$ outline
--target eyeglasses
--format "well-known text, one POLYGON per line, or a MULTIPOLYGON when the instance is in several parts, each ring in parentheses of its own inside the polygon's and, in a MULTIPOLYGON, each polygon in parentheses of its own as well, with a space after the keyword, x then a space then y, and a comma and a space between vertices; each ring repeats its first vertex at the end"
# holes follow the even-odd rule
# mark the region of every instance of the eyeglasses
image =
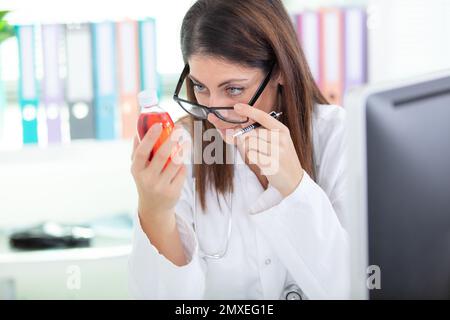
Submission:
MULTIPOLYGON (((215 115, 220 119, 226 122, 232 123, 239 124, 245 123, 249 121, 248 117, 244 118, 236 113, 234 111, 234 107, 210 107, 206 106, 193 102, 183 99, 178 96, 181 90, 184 81, 189 73, 190 69, 188 64, 186 64, 180 76, 173 98, 179 105, 185 111, 196 118, 201 119, 207 119, 209 113, 213 113, 215 115)), ((254 104, 262 93, 270 80, 270 79, 275 63, 273 63, 269 71, 253 97, 251 99, 248 105, 253 106, 254 104)))

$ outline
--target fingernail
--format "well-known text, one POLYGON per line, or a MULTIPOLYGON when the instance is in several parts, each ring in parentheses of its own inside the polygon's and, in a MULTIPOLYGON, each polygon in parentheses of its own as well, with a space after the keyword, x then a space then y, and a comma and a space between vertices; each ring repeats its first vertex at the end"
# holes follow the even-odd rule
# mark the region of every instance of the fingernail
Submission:
POLYGON ((162 124, 161 123, 157 123, 153 125, 150 130, 155 133, 159 131, 162 127, 162 124))

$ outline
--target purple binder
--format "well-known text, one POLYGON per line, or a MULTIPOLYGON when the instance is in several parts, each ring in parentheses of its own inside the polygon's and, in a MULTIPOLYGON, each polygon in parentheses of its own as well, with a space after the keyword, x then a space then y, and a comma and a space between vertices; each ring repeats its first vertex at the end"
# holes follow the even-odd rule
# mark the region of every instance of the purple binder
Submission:
POLYGON ((63 25, 42 25, 42 32, 43 58, 43 67, 44 69, 42 86, 42 102, 45 106, 48 137, 48 143, 57 143, 61 142, 61 109, 64 104, 64 91, 63 82, 60 73, 61 60, 60 55, 61 49, 64 44, 63 39, 63 25))
POLYGON ((367 36, 366 13, 363 8, 350 8, 345 9, 344 16, 345 33, 344 37, 345 41, 345 88, 346 93, 351 88, 363 85, 368 81, 367 68, 367 36))

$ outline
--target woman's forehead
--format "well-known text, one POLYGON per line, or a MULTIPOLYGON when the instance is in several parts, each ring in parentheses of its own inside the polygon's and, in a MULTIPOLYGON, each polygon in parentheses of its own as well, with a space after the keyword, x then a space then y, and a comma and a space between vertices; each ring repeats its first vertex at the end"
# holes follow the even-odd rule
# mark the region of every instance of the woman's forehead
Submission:
POLYGON ((263 72, 257 68, 246 67, 241 64, 237 63, 218 57, 202 55, 193 55, 187 60, 190 68, 190 75, 199 81, 205 81, 218 82, 234 78, 238 79, 238 78, 251 80, 258 77, 263 72))

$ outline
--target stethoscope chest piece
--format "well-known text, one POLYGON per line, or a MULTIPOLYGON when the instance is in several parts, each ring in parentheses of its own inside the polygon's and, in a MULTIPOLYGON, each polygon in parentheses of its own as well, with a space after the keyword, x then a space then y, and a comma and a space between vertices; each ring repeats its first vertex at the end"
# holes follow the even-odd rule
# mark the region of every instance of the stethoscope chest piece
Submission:
POLYGON ((302 292, 298 286, 294 284, 290 284, 292 285, 287 286, 284 291, 284 296, 286 300, 303 300, 302 292))
POLYGON ((289 292, 288 292, 286 296, 286 300, 302 300, 302 299, 301 295, 297 292, 293 291, 289 292))

